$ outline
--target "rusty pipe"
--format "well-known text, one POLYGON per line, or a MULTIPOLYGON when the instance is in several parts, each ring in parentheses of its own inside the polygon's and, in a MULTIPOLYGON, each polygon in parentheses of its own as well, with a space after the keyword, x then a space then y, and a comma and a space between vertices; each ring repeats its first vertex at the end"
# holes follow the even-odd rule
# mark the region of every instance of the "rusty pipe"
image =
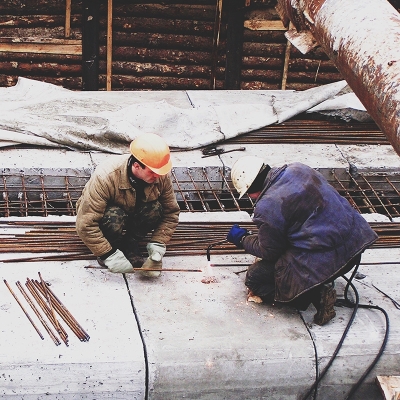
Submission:
POLYGON ((286 36, 302 52, 313 47, 313 39, 320 45, 339 71, 396 151, 400 156, 400 13, 385 0, 278 0, 277 9, 284 23, 292 22, 296 28, 297 34, 287 31, 286 36))

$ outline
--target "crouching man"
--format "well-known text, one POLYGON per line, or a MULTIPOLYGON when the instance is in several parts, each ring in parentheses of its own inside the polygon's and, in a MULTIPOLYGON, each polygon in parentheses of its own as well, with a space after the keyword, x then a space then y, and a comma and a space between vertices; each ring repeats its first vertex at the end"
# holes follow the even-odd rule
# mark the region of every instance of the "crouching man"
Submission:
MULTIPOLYGON (((161 269, 163 257, 166 251, 166 245, 171 238, 178 223, 180 209, 177 202, 169 173, 172 167, 169 147, 159 135, 147 133, 134 139, 130 145, 130 155, 113 156, 103 165, 98 166, 85 186, 77 203, 76 231, 85 244, 97 258, 99 264, 108 268, 111 272, 122 273, 134 272, 134 268, 161 269), (151 238, 147 246, 148 258, 144 260, 139 249, 139 242, 151 231, 151 238)), ((140 271, 144 276, 155 277, 160 276, 160 271, 140 271)))
POLYGON ((255 202, 253 220, 258 229, 258 234, 251 234, 245 229, 237 225, 233 226, 227 236, 227 240, 260 259, 248 268, 245 283, 251 296, 257 296, 266 302, 271 301, 289 303, 304 311, 312 302, 318 310, 314 317, 315 324, 323 325, 335 316, 334 305, 336 298, 336 292, 332 284, 336 278, 349 272, 360 260, 362 252, 377 240, 377 236, 366 221, 329 183, 320 173, 302 163, 294 163, 278 167, 272 168, 259 157, 247 156, 236 161, 231 171, 232 181, 241 198, 246 192, 255 202))

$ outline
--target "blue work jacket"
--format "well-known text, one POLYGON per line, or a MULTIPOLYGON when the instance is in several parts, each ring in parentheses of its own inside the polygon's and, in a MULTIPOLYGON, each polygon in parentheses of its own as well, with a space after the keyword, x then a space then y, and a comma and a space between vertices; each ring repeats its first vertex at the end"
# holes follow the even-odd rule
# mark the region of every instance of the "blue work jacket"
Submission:
POLYGON ((369 224, 329 183, 319 172, 301 163, 293 163, 279 168, 272 168, 266 178, 263 189, 255 204, 253 219, 258 228, 258 233, 244 238, 243 247, 247 252, 275 265, 275 301, 288 302, 310 289, 328 280, 338 273, 355 256, 362 252, 379 238, 369 224))

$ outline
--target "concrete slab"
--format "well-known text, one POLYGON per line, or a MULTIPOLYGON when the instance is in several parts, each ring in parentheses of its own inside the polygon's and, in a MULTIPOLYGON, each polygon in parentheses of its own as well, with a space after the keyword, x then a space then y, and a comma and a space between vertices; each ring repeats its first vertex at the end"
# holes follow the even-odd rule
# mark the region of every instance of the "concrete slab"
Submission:
POLYGON ((72 151, 63 149, 37 148, 32 149, 12 148, 2 148, 0 152, 0 168, 14 168, 22 170, 32 168, 43 169, 47 168, 62 169, 71 168, 88 169, 92 168, 93 163, 91 157, 91 153, 72 151))
MULTIPOLYGON (((377 288, 384 292, 396 300, 400 301, 399 277, 397 260, 400 254, 400 249, 370 249, 363 254, 359 272, 367 276, 363 279, 353 281, 359 296, 360 304, 379 306, 387 312, 390 323, 389 336, 385 351, 374 369, 369 373, 361 387, 352 398, 357 399, 381 399, 381 394, 375 381, 376 375, 398 375, 400 371, 400 336, 398 328, 400 321, 400 310, 396 308, 390 299, 378 291, 377 288), (393 264, 381 264, 379 263, 393 262, 393 264)), ((346 398, 352 387, 367 369, 377 355, 384 339, 386 325, 384 314, 378 310, 372 310, 360 308, 336 358, 319 387, 318 399, 346 398)), ((324 369, 337 346, 351 315, 352 309, 336 307, 337 316, 326 326, 321 327, 312 323, 313 315, 315 311, 312 306, 308 310, 302 313, 304 320, 308 326, 315 345, 320 365, 320 372, 324 369)), ((338 298, 343 298, 344 290, 346 283, 342 278, 336 281, 338 298)), ((349 294, 351 299, 356 300, 351 288, 349 294)))
POLYGON ((390 169, 398 169, 400 166, 400 158, 391 145, 355 145, 349 146, 341 145, 340 150, 344 156, 349 162, 354 163, 357 167, 366 169, 371 168, 375 169, 380 168, 389 170, 390 169))
MULTIPOLYGON (((247 303, 243 269, 255 259, 252 255, 211 255, 211 263, 240 263, 238 267, 210 267, 205 256, 165 258, 164 268, 202 269, 202 272, 164 272, 159 280, 151 280, 132 273, 124 277, 99 269, 84 269, 88 261, 0 264, 1 275, 12 287, 17 280, 36 279, 39 272, 91 337, 88 342, 81 342, 71 334, 69 346, 55 346, 47 335, 42 342, 4 284, 0 285, 0 316, 2 323, 0 330, 0 363, 2 367, 0 398, 49 399, 97 398, 172 399, 296 399, 301 398, 315 380, 315 356, 322 370, 335 350, 351 313, 349 308, 337 308, 337 317, 324 327, 317 326, 312 321, 315 310, 311 307, 300 315, 297 310, 281 305, 247 303)), ((400 313, 389 299, 376 289, 373 285, 400 301, 399 279, 397 272, 400 249, 373 249, 364 254, 360 270, 367 278, 355 282, 362 304, 377 304, 389 313, 391 329, 385 353, 353 399, 380 399, 380 393, 374 381, 376 375, 399 375, 400 313), (393 262, 393 264, 374 265, 379 262, 393 262)), ((384 320, 380 312, 360 309, 338 356, 319 387, 318 399, 343 399, 376 355, 384 334, 384 320)), ((337 281, 338 294, 343 294, 344 282, 337 281)), ((243 213, 224 213, 237 215, 240 221, 243 213)), ((34 316, 27 304, 25 309, 34 316)), ((22 297, 15 286, 15 294, 22 297)), ((204 219, 207 213, 200 214, 204 219)))
MULTIPOLYGON (((299 399, 315 380, 315 358, 322 370, 336 348, 351 313, 350 309, 338 308, 336 318, 323 328, 313 324, 313 307, 302 313, 284 306, 247 303, 243 272, 245 266, 211 269, 204 257, 165 257, 165 268, 205 269, 201 273, 164 272, 159 280, 146 280, 135 274, 124 277, 99 270, 85 269, 86 261, 0 264, 1 276, 11 284, 22 300, 14 281, 37 278, 38 270, 90 335, 90 342, 81 342, 70 334, 70 346, 55 346, 48 336, 41 340, 4 284, 0 282, 0 398, 5 399, 145 399, 173 400, 179 398, 209 400, 299 399), (216 283, 203 283, 202 279, 216 278, 216 283)), ((350 161, 360 168, 399 168, 399 160, 391 146, 363 146, 300 144, 246 145, 246 152, 235 152, 204 158, 200 150, 171 153, 174 166, 232 166, 239 156, 252 154, 261 156, 273 167, 298 160, 315 168, 347 168, 350 161)), ((384 333, 384 319, 378 311, 359 310, 336 360, 320 385, 317 400, 343 399, 377 353, 384 333)), ((391 326, 387 348, 379 362, 353 399, 380 399, 381 395, 374 381, 376 375, 400 375, 400 311, 373 284, 400 302, 398 265, 374 265, 362 265, 360 271, 368 276, 356 283, 361 303, 381 305, 388 312, 391 326)), ((0 168, 63 168, 92 169, 111 155, 93 152, 88 153, 55 149, 29 149, 7 148, 0 151, 0 168)), ((141 92, 133 101, 146 102, 164 100, 178 107, 189 108, 205 100, 201 92, 141 92)), ((399 259, 399 249, 375 249, 365 252, 362 262, 394 261, 399 259)), ((211 255, 212 262, 251 263, 255 258, 247 255, 211 255)), ((181 213, 181 221, 195 219, 215 221, 219 218, 216 213, 181 213)), ((248 221, 248 214, 223 213, 230 222, 248 221)), ((118 107, 131 104, 132 96, 118 92, 114 101, 123 101, 118 107)), ((246 92, 247 101, 260 100, 263 94, 246 92)), ((236 93, 224 93, 224 102, 237 102, 236 93)), ((240 146, 220 144, 227 152, 240 146)), ((219 102, 220 94, 213 100, 208 91, 208 101, 219 102)), ((99 94, 109 101, 114 93, 99 94)), ((343 293, 344 283, 337 282, 338 291, 343 293)))
MULTIPOLYGON (((280 398, 295 399, 296 394, 312 382, 313 358, 312 344, 300 318, 295 310, 277 306, 273 307, 260 306, 246 301, 246 293, 242 277, 234 273, 236 268, 214 268, 203 273, 164 273, 158 281, 146 281, 137 275, 130 275, 128 279, 134 304, 137 308, 141 326, 145 336, 150 368, 150 399, 253 399, 260 398, 276 399, 280 398), (203 284, 202 279, 211 277, 215 279, 216 283, 203 284)), ((207 267, 206 257, 166 258, 166 267, 175 268, 184 266, 188 268, 207 267)), ((251 261, 247 257, 235 257, 236 261, 251 261)), ((213 257, 214 261, 225 261, 227 257, 213 257)))
POLYGON ((0 382, 0 398, 47 399, 92 399, 96 398, 133 399, 143 399, 145 390, 145 367, 142 343, 123 276, 85 269, 86 261, 75 262, 53 262, 8 264, 0 263, 0 272, 2 280, 6 280, 44 337, 41 339, 4 283, 0 283, 0 363, 1 367, 0 382), (63 344, 56 346, 15 284, 19 280, 24 287, 27 278, 39 280, 38 271, 50 285, 52 290, 90 336, 89 342, 81 342, 60 318, 60 324, 64 326, 69 336, 69 347, 63 344))
MULTIPOLYGON (((286 163, 301 162, 315 168, 322 168, 326 167, 337 168, 344 168, 348 167, 348 162, 336 145, 332 144, 325 145, 317 144, 266 144, 264 145, 256 144, 245 145, 246 151, 242 152, 230 152, 220 156, 223 163, 228 167, 232 167, 235 161, 242 156, 247 155, 254 155, 265 159, 270 166, 281 166, 286 163)), ((224 145, 222 147, 227 151, 238 147, 238 145, 224 145)))

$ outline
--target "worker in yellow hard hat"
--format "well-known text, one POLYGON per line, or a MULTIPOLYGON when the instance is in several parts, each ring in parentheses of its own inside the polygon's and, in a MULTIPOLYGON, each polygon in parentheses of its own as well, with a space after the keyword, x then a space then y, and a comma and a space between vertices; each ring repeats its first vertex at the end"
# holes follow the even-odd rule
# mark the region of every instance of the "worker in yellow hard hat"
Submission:
MULTIPOLYGON (((137 137, 130 145, 130 155, 114 156, 103 165, 98 166, 85 186, 77 203, 76 230, 81 239, 97 258, 100 265, 107 267, 110 271, 122 273, 133 272, 134 268, 153 269, 161 269, 163 257, 166 251, 166 246, 177 226, 180 210, 174 192, 170 175, 171 167, 170 150, 164 139, 155 134, 148 133, 137 137), (142 256, 139 244, 150 232, 150 239, 146 246, 148 255, 146 261, 142 256)), ((160 271, 140 271, 144 276, 155 277, 160 275, 160 271)))

